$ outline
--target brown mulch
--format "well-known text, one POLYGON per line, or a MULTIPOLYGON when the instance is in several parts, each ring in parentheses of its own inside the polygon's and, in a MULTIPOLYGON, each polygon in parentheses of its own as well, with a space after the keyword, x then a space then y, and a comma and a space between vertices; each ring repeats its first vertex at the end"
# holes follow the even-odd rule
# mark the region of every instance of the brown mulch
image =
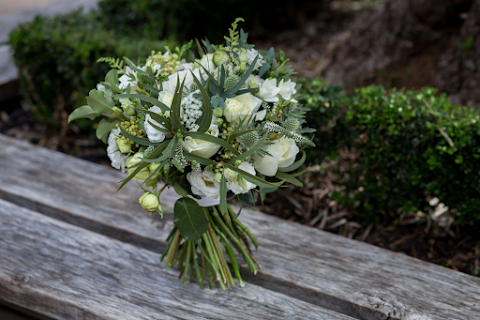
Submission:
MULTIPOLYGON (((345 159, 350 159, 355 156, 344 151, 337 160, 309 167, 304 177, 304 188, 295 187, 283 188, 274 193, 268 195, 264 205, 258 208, 263 212, 311 226, 323 230, 399 252, 427 261, 470 274, 479 275, 480 265, 480 233, 476 231, 456 226, 448 211, 440 204, 427 213, 410 213, 401 219, 381 213, 378 223, 366 223, 351 211, 343 207, 331 198, 333 190, 342 191, 340 180, 331 168, 341 168, 345 159)), ((307 19, 294 29, 273 35, 269 34, 262 30, 257 30, 251 33, 252 39, 259 49, 267 49, 271 47, 284 50, 291 61, 291 65, 301 76, 310 77, 317 76, 322 67, 322 52, 328 49, 328 45, 332 40, 345 34, 349 23, 355 15, 354 9, 365 9, 361 3, 377 3, 374 1, 335 0, 330 2, 330 10, 323 10, 313 19, 307 19)), ((104 146, 93 136, 80 134, 74 124, 69 127, 68 131, 50 128, 37 122, 31 113, 25 112, 11 120, 11 116, 22 109, 18 98, 0 104, 0 120, 6 125, 1 133, 45 147, 109 166, 104 146)))

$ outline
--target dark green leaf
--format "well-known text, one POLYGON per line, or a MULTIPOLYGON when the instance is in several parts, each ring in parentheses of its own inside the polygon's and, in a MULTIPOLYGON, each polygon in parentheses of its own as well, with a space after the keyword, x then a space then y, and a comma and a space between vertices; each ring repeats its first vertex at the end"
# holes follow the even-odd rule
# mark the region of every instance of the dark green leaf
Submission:
POLYGON ((289 172, 298 169, 305 161, 306 157, 306 153, 304 151, 301 158, 302 159, 300 159, 292 164, 292 165, 286 167, 278 168, 278 171, 283 172, 289 172))
POLYGON ((154 98, 146 95, 138 94, 118 94, 120 95, 116 95, 112 98, 119 100, 125 98, 129 98, 138 99, 149 103, 153 105, 157 106, 164 112, 170 111, 170 109, 164 104, 157 99, 154 98))
POLYGON ((227 212, 227 198, 226 200, 227 193, 227 189, 225 176, 222 173, 222 176, 220 184, 220 209, 222 214, 226 214, 227 212))
POLYGON ((203 209, 199 206, 197 202, 187 197, 182 198, 177 200, 174 207, 174 222, 176 226, 180 231, 183 238, 188 241, 194 241, 200 238, 208 229, 209 222, 203 209))

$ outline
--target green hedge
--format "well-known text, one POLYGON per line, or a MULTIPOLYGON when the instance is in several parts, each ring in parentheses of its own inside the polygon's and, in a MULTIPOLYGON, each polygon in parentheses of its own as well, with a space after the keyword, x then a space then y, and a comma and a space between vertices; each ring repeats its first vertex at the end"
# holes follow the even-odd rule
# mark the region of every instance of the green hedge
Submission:
POLYGON ((480 113, 478 109, 465 108, 451 105, 446 94, 439 95, 434 89, 427 88, 418 92, 401 90, 386 90, 380 86, 373 86, 357 89, 355 95, 349 98, 339 95, 339 87, 329 87, 317 82, 318 86, 304 89, 313 95, 301 101, 306 104, 318 100, 309 120, 310 127, 324 126, 314 139, 317 147, 309 160, 322 160, 325 156, 334 157, 341 148, 348 148, 358 154, 358 158, 351 162, 342 182, 346 187, 345 192, 335 194, 338 200, 360 214, 367 220, 377 220, 383 212, 395 215, 419 210, 423 211, 428 210, 427 196, 436 197, 452 209, 459 224, 480 226, 480 172, 478 164, 480 157, 480 113), (324 105, 325 102, 333 103, 327 110, 324 105))
POLYGON ((57 16, 52 18, 37 17, 32 21, 22 25, 11 32, 9 42, 13 50, 15 62, 18 68, 24 97, 29 101, 39 119, 55 124, 59 123, 64 120, 60 114, 65 111, 67 115, 76 107, 82 103, 85 95, 101 80, 109 69, 108 64, 97 64, 96 59, 107 56, 118 57, 128 56, 133 59, 148 56, 152 50, 163 50, 166 43, 159 41, 122 37, 113 32, 102 28, 97 14, 93 13, 85 14, 80 11, 76 11, 70 14, 57 16))

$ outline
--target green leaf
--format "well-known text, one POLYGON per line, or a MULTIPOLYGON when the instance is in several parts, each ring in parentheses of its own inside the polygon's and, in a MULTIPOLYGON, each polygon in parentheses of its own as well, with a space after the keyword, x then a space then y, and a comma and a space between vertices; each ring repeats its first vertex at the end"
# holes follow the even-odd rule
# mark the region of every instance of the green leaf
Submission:
POLYGON ((171 133, 171 131, 167 129, 170 128, 171 128, 171 124, 170 120, 165 117, 158 114, 154 112, 146 110, 145 113, 149 114, 153 120, 165 127, 165 128, 160 131, 167 130, 167 132, 171 133))
POLYGON ((69 123, 74 120, 81 118, 87 118, 91 120, 95 119, 96 117, 100 115, 95 112, 89 105, 86 105, 79 107, 72 112, 69 116, 68 119, 68 123, 69 123))
POLYGON ((217 164, 215 161, 191 154, 185 152, 184 155, 185 159, 190 162, 195 161, 203 165, 211 165, 215 166, 217 164))
POLYGON ((291 174, 290 174, 283 172, 277 171, 277 174, 276 172, 275 176, 280 179, 284 179, 296 177, 302 175, 306 170, 305 168, 304 170, 291 174))
POLYGON ((203 99, 202 108, 203 114, 197 132, 203 133, 207 131, 209 128, 211 124, 213 115, 213 108, 212 104, 210 100, 210 96, 197 78, 192 71, 192 75, 195 82, 199 88, 203 99))
POLYGON ((188 191, 186 190, 175 181, 174 185, 174 189, 176 193, 184 197, 188 197, 189 195, 188 191))
POLYGON ((105 143, 107 143, 108 136, 111 130, 116 127, 117 122, 118 121, 114 119, 110 119, 108 120, 102 119, 99 123, 96 132, 96 136, 97 138, 105 143))
POLYGON ((103 91, 95 90, 97 89, 93 89, 89 92, 89 96, 85 99, 87 99, 87 104, 99 115, 103 113, 109 115, 113 112, 112 108, 116 105, 112 98, 108 97, 106 97, 103 91))
POLYGON ((262 147, 262 145, 265 143, 266 137, 265 135, 262 139, 258 139, 260 140, 251 148, 247 151, 241 154, 230 159, 229 162, 233 164, 234 162, 238 160, 242 160, 246 158, 262 147))
POLYGON ((236 155, 239 155, 239 153, 232 145, 221 139, 205 133, 193 132, 187 132, 189 133, 185 135, 190 137, 192 138, 214 143, 221 146, 230 151, 236 155))
POLYGON ((227 189, 225 176, 222 173, 222 176, 220 184, 220 209, 222 214, 226 214, 227 212, 227 198, 226 200, 227 193, 227 189))
POLYGON ((278 168, 278 171, 283 172, 289 172, 298 169, 305 161, 306 157, 306 153, 304 151, 301 158, 302 159, 300 159, 292 164, 292 165, 286 167, 278 168))
POLYGON ((118 83, 118 71, 115 69, 111 69, 107 74, 105 78, 105 81, 110 83, 116 86, 118 83))
POLYGON ((182 124, 180 120, 181 100, 182 95, 184 86, 184 84, 186 77, 184 79, 181 84, 180 88, 179 89, 180 82, 178 74, 177 75, 177 83, 171 106, 171 115, 170 117, 171 123, 175 131, 181 130, 184 134, 189 131, 182 125, 182 124))
POLYGON ((208 229, 209 222, 204 211, 203 210, 196 201, 187 197, 182 198, 177 200, 174 207, 174 222, 176 226, 180 231, 183 238, 188 241, 194 241, 200 238, 208 229))
POLYGON ((290 177, 286 179, 286 182, 288 182, 294 185, 299 187, 303 187, 303 183, 297 179, 292 177, 290 177))
POLYGON ((113 96, 114 99, 119 100, 125 98, 129 98, 138 99, 149 103, 153 105, 157 106, 164 112, 170 111, 170 109, 164 104, 157 99, 154 98, 146 95, 136 94, 121 94, 113 96))

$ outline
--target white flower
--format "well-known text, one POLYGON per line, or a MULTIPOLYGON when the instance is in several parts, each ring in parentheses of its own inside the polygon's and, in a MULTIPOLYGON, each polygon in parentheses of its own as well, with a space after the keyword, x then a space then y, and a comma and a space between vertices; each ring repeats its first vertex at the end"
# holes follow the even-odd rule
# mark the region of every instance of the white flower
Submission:
POLYGON ((220 193, 220 184, 214 180, 214 172, 210 170, 209 171, 192 171, 187 173, 186 177, 192 188, 191 189, 193 194, 201 196, 204 196, 215 199, 219 197, 220 193))
POLYGON ((276 96, 280 93, 281 89, 281 88, 277 87, 277 80, 275 79, 266 79, 261 85, 257 94, 256 95, 264 100, 268 102, 278 102, 279 98, 276 96))
POLYGON ((118 137, 120 133, 120 128, 114 128, 110 133, 108 139, 107 154, 111 162, 112 167, 123 170, 121 171, 125 173, 126 161, 127 156, 122 154, 119 149, 116 142, 115 137, 118 137))
POLYGON ((282 97, 285 100, 289 100, 296 92, 295 86, 296 84, 290 80, 286 81, 285 83, 283 79, 282 79, 279 84, 278 87, 280 88, 280 92, 279 93, 282 97))
POLYGON ((201 72, 200 74, 200 69, 191 70, 192 64, 184 64, 180 65, 187 69, 178 70, 179 71, 169 76, 167 81, 163 82, 163 90, 165 91, 174 92, 177 84, 177 76, 180 80, 180 85, 185 78, 184 87, 190 89, 193 83, 194 83, 194 79, 192 73, 200 80, 201 72))
MULTIPOLYGON (((153 119, 150 114, 146 114, 145 116, 145 120, 144 125, 145 131, 150 142, 154 143, 158 143, 164 141, 165 138, 171 136, 171 134, 165 134, 164 132, 160 131, 153 126, 152 125, 152 124, 160 128, 166 129, 165 127, 154 120, 153 119)), ((162 110, 157 106, 153 106, 149 108, 149 111, 154 112, 161 115, 162 114, 162 110)))
POLYGON ((272 142, 274 143, 263 149, 273 156, 266 155, 262 157, 257 156, 253 156, 255 169, 266 176, 274 176, 276 173, 279 167, 286 167, 293 164, 298 153, 299 149, 294 140, 289 138, 281 138, 272 142))
POLYGON ((162 91, 159 93, 158 100, 166 105, 166 106, 171 107, 172 102, 173 100, 174 94, 171 92, 166 91, 162 91))
POLYGON ((98 83, 96 86, 96 88, 98 91, 102 91, 105 92, 106 88, 103 84, 98 83))
MULTIPOLYGON (((257 186, 247 181, 246 182, 245 189, 240 184, 238 180, 239 177, 237 173, 227 168, 225 171, 225 177, 227 181, 226 185, 229 190, 236 194, 244 194, 257 186)), ((243 162, 237 167, 240 169, 252 175, 256 175, 256 172, 252 164, 247 162, 243 162)))
POLYGON ((253 49, 248 49, 247 52, 247 61, 250 65, 258 54, 259 56, 256 63, 254 69, 253 67, 253 71, 260 69, 260 68, 264 63, 265 65, 265 61, 263 57, 257 50, 253 49))
MULTIPOLYGON (((183 142, 183 149, 189 153, 195 155, 208 159, 217 153, 221 146, 215 143, 210 142, 198 139, 194 139, 189 136, 186 136, 183 142)), ((207 132, 213 136, 218 137, 219 131, 217 125, 211 124, 209 129, 207 132)))
POLYGON ((136 74, 131 68, 127 66, 125 72, 125 74, 120 77, 119 80, 120 83, 119 83, 118 87, 123 90, 127 88, 129 84, 132 89, 137 86, 137 82, 138 80, 136 74), (130 75, 134 75, 134 79, 132 79, 130 75))
MULTIPOLYGON (((144 154, 143 152, 137 152, 132 156, 128 158, 126 163, 127 167, 127 171, 130 176, 137 168, 135 165, 142 161, 144 154)), ((133 180, 145 180, 149 177, 151 173, 149 169, 149 166, 146 166, 136 174, 133 178, 133 180)))
POLYGON ((279 145, 279 160, 278 167, 280 168, 289 166, 294 163, 297 153, 298 155, 299 149, 294 140, 289 138, 282 138, 276 141, 279 145))
POLYGON ((194 65, 194 68, 198 68, 203 69, 202 67, 203 67, 209 71, 210 73, 214 73, 216 71, 216 67, 213 61, 213 53, 207 53, 206 55, 205 53, 199 61, 198 59, 194 65))
POLYGON ((253 166, 257 171, 266 176, 274 176, 278 170, 279 152, 279 144, 274 141, 272 142, 274 143, 263 149, 267 152, 272 156, 266 155, 262 157, 254 155, 253 158, 254 162, 253 166))
POLYGON ((232 122, 237 123, 241 121, 241 120, 257 111, 261 105, 262 101, 251 94, 247 93, 235 97, 226 99, 224 109, 224 115, 228 122, 232 122))

